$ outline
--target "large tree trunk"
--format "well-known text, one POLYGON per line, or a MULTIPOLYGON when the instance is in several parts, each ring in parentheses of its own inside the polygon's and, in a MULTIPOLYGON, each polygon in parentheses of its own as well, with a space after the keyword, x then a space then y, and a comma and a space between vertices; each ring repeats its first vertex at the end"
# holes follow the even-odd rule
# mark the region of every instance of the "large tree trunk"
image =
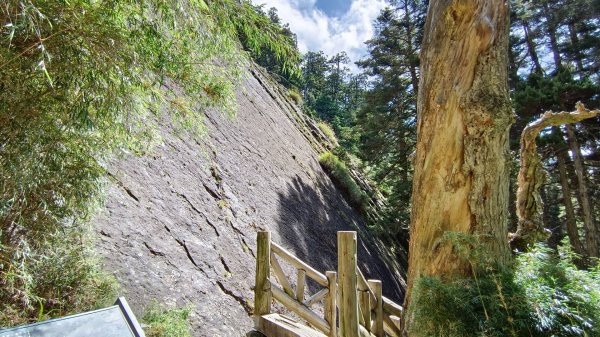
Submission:
POLYGON ((509 8, 504 0, 464 0, 460 1, 432 1, 429 6, 421 57, 421 72, 418 100, 417 146, 413 187, 408 287, 405 303, 407 310, 404 326, 410 337, 412 320, 411 291, 420 278, 426 276, 450 277, 455 276, 471 277, 473 264, 460 256, 445 235, 452 232, 472 235, 478 238, 491 259, 502 265, 510 260, 510 252, 507 241, 508 203, 508 130, 513 118, 507 85, 508 27, 509 8))
POLYGON ((571 125, 566 125, 567 137, 573 158, 575 172, 577 177, 578 189, 577 193, 581 209, 586 237, 586 250, 589 257, 599 257, 599 247, 600 243, 594 221, 593 212, 587 188, 586 176, 584 170, 582 157, 580 148, 576 138, 574 130, 571 125))

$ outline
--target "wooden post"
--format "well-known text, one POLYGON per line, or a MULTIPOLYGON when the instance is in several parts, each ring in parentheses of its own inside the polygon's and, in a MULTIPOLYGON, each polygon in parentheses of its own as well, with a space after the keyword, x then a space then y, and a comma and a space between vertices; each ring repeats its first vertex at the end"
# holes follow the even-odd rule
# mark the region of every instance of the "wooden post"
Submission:
POLYGON ((346 231, 340 231, 338 234, 338 263, 339 287, 340 301, 339 305, 340 313, 340 335, 346 337, 359 337, 359 326, 357 290, 357 239, 356 232, 346 231))
POLYGON ((305 281, 306 279, 306 271, 302 269, 298 269, 297 272, 297 277, 296 296, 297 300, 302 303, 304 302, 305 281))
POLYGON ((375 318, 374 323, 370 331, 377 337, 384 337, 383 318, 383 309, 382 286, 382 282, 379 280, 368 280, 368 284, 370 288, 374 293, 376 298, 375 309, 374 307, 375 314, 375 318))
POLYGON ((334 271, 327 271, 326 275, 328 282, 328 293, 325 302, 325 320, 329 323, 330 327, 330 332, 328 337, 337 337, 337 273, 334 271))
POLYGON ((366 290, 359 290, 360 310, 362 314, 362 318, 361 321, 368 332, 371 332, 371 308, 370 293, 366 290))
POLYGON ((255 303, 254 308, 255 324, 257 324, 259 317, 270 313, 271 297, 271 284, 269 279, 270 273, 270 254, 271 234, 267 231, 262 231, 257 233, 257 243, 256 266, 255 291, 255 303))

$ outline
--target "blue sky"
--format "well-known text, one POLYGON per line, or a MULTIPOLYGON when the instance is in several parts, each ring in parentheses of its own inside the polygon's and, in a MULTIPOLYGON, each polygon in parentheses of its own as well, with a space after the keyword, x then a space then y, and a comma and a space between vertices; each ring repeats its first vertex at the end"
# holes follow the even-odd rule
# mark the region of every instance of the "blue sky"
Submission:
POLYGON ((350 7, 352 0, 316 0, 316 7, 321 10, 326 14, 333 17, 336 16, 340 16, 344 14, 350 7))
POLYGON ((363 58, 366 54, 365 41, 372 37, 373 33, 372 23, 379 13, 381 9, 385 7, 385 0, 251 0, 255 4, 265 4, 266 9, 273 7, 277 8, 279 15, 283 22, 289 23, 291 28, 297 35, 299 48, 301 52, 322 50, 330 56, 342 51, 346 51, 353 62, 363 58))

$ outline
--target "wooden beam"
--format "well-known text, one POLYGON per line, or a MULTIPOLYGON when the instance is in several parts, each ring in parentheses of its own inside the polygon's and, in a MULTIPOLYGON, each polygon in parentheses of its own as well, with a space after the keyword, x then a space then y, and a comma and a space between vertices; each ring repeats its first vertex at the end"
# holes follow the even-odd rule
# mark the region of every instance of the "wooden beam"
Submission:
POLYGON ((302 304, 298 302, 293 298, 289 296, 282 290, 276 286, 272 285, 271 290, 274 298, 282 304, 287 308, 297 314, 303 319, 316 328, 326 334, 328 334, 330 329, 329 327, 329 323, 320 317, 302 304))
POLYGON ((330 327, 330 332, 328 337, 337 337, 337 273, 333 271, 327 271, 326 275, 329 285, 327 291, 327 297, 325 303, 325 319, 328 323, 330 327))
POLYGON ((294 296, 292 288, 283 271, 273 252, 271 252, 271 256, 270 258, 271 264, 273 268, 273 271, 279 283, 283 288, 284 291, 290 296, 294 296))
POLYGON ((384 330, 389 336, 394 337, 401 337, 402 333, 391 318, 390 317, 390 316, 385 313, 384 314, 383 316, 384 320, 384 330))
POLYGON ((362 316, 361 323, 366 329, 367 331, 371 332, 371 304, 370 295, 368 290, 359 290, 358 292, 359 296, 360 310, 362 316))
POLYGON ((274 337, 272 336, 281 337, 326 337, 325 335, 302 324, 286 316, 277 314, 271 314, 260 317, 257 329, 258 331, 267 336, 274 337))
POLYGON ((372 327, 370 331, 377 337, 384 337, 383 318, 383 311, 382 288, 382 282, 379 280, 368 280, 369 287, 372 289, 375 294, 376 300, 375 307, 374 312, 375 310, 375 318, 372 327))
POLYGON ((321 273, 307 264, 296 257, 282 247, 276 244, 277 243, 272 243, 271 248, 275 253, 298 269, 302 269, 306 271, 306 275, 314 280, 322 286, 327 287, 327 280, 325 276, 321 273))
POLYGON ((398 317, 402 317, 403 313, 403 307, 389 299, 384 296, 382 296, 383 302, 383 306, 384 312, 389 313, 387 314, 393 315, 398 317))
MULTIPOLYGON (((383 298, 383 310, 389 314, 401 317, 403 310, 402 306, 385 297, 381 297, 383 298)), ((358 285, 359 289, 367 289, 371 295, 371 304, 376 302, 375 294, 368 284, 366 279, 360 269, 358 269, 358 285)))
POLYGON ((356 232, 340 231, 337 236, 338 242, 338 265, 339 287, 340 301, 339 305, 340 313, 340 335, 346 337, 359 337, 359 314, 357 294, 357 239, 356 232))
POLYGON ((359 290, 367 291, 370 297, 370 303, 374 304, 376 300, 375 295, 372 289, 371 290, 366 279, 360 268, 357 268, 358 283, 357 286, 359 290))
POLYGON ((296 298, 300 303, 304 302, 305 280, 306 282, 306 271, 302 269, 298 269, 297 272, 297 279, 296 294, 296 298))
POLYGON ((391 320, 394 323, 398 329, 401 329, 401 318, 396 316, 391 315, 389 316, 391 320))
POLYGON ((304 303, 307 307, 311 307, 311 306, 325 298, 328 293, 329 293, 329 289, 325 288, 324 288, 307 299, 304 303))
POLYGON ((271 297, 271 283, 269 279, 270 271, 270 251, 271 237, 270 232, 267 231, 257 232, 257 249, 256 260, 255 293, 254 316, 259 317, 270 313, 271 297))

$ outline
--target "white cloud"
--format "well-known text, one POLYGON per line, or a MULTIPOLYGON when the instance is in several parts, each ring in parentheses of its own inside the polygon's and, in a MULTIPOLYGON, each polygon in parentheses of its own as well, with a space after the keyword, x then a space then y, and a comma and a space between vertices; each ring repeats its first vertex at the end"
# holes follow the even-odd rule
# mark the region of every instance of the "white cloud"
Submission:
MULTIPOLYGON (((365 41, 373 36, 373 27, 372 23, 379 13, 385 6, 385 0, 353 0, 347 12, 338 17, 330 17, 316 7, 316 0, 252 0, 256 4, 265 4, 266 9, 273 7, 277 8, 279 15, 283 22, 288 23, 293 32, 297 34, 299 48, 301 52, 322 50, 326 54, 330 56, 343 51, 347 52, 353 63, 366 55, 365 41)), ((356 70, 356 66, 352 66, 352 70, 356 70)))

